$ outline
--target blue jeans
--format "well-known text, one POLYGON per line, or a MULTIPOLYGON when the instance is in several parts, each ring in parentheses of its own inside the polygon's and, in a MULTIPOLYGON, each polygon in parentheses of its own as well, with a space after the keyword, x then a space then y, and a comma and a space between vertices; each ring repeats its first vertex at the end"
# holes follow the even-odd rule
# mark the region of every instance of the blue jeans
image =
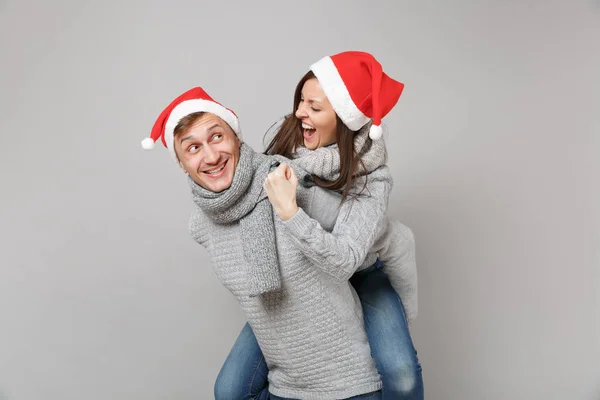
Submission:
MULTIPOLYGON (((374 392, 366 394, 351 397, 345 400, 381 400, 381 391, 376 391, 378 392, 374 392)), ((271 394, 269 398, 269 400, 297 400, 299 399, 280 398, 282 397, 275 396, 271 394)))
POLYGON ((269 372, 263 355, 255 336, 249 324, 246 323, 232 348, 221 369, 217 378, 214 389, 215 400, 270 400, 274 398, 268 391, 268 383, 267 376, 269 372))
POLYGON ((382 270, 383 264, 378 259, 375 264, 368 268, 354 274, 350 280, 360 298, 363 311, 366 331, 372 355, 383 382, 382 396, 383 400, 423 400, 424 392, 421 366, 418 360, 417 353, 412 341, 405 312, 400 298, 391 285, 387 276, 382 270))
MULTIPOLYGON (((269 393, 267 376, 269 372, 263 355, 251 327, 246 323, 227 358, 218 376, 214 389, 215 400, 296 400, 279 397, 269 393)), ((348 400, 381 400, 381 391, 352 397, 348 400)))
MULTIPOLYGON (((403 306, 399 297, 392 287, 387 276, 382 270, 383 264, 378 260, 375 264, 368 268, 355 274, 350 280, 360 298, 363 309, 366 330, 372 355, 383 382, 383 391, 354 397, 351 399, 416 400, 424 399, 423 389, 422 370, 410 334, 403 306)), ((246 323, 218 375, 215 387, 215 400, 279 400, 282 399, 268 393, 268 369, 251 327, 246 323)))

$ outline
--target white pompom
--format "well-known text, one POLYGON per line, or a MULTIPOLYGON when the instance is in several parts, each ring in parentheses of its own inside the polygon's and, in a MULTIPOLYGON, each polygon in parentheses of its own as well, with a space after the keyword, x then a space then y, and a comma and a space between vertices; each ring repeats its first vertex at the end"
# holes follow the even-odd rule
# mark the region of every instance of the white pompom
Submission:
POLYGON ((155 145, 155 143, 153 139, 149 138, 146 138, 141 141, 141 145, 144 150, 150 150, 154 149, 155 145))
POLYGON ((381 126, 376 125, 372 125, 370 128, 369 137, 373 140, 377 140, 381 138, 383 134, 383 130, 381 126))

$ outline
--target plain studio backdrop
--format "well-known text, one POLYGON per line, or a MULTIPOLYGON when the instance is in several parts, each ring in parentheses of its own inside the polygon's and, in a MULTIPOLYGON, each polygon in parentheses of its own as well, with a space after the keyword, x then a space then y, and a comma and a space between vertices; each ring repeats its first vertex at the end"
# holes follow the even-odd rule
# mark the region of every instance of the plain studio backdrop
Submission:
POLYGON ((185 178, 162 145, 147 153, 140 146, 161 110, 178 94, 198 84, 239 115, 246 142, 262 151, 264 131, 277 119, 291 111, 294 86, 313 61, 347 49, 373 52, 389 74, 407 86, 396 108, 385 119, 389 161, 395 181, 388 214, 410 226, 416 234, 421 311, 412 331, 424 373, 427 400, 600 399, 600 3, 596 1, 265 1, 126 1, 110 4, 70 1, 38 2, 0 0, 1 249, 0 254, 0 400, 59 400, 210 399, 218 371, 245 320, 234 299, 218 282, 205 250, 188 236, 187 220, 193 206, 185 178))

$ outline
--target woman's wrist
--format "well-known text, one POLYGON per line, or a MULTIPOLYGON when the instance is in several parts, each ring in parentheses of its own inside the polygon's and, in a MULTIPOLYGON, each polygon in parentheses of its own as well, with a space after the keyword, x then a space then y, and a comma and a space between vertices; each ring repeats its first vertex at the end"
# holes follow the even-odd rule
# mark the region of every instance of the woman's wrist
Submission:
POLYGON ((296 215, 299 209, 296 202, 295 201, 284 207, 275 210, 281 220, 286 221, 290 219, 296 215))

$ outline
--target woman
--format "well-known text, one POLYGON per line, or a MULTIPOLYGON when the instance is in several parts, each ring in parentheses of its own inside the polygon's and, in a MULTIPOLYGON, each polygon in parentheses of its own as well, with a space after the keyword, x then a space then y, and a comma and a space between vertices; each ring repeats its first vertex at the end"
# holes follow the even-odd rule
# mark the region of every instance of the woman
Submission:
MULTIPOLYGON (((423 388, 421 370, 406 322, 416 315, 416 289, 414 279, 414 245, 411 231, 402 225, 388 223, 377 240, 364 243, 363 232, 356 230, 350 219, 357 215, 372 191, 371 187, 386 178, 391 186, 391 178, 382 173, 385 162, 385 148, 381 139, 381 120, 397 102, 403 86, 383 73, 379 64, 370 54, 359 52, 346 52, 330 57, 326 57, 313 65, 297 86, 294 98, 294 113, 286 117, 265 152, 294 159, 290 164, 311 172, 317 185, 342 194, 330 201, 341 201, 339 216, 332 233, 326 232, 297 206, 295 198, 297 181, 292 170, 284 166, 269 175, 265 184, 269 199, 299 249, 316 264, 348 275, 361 301, 371 352, 383 382, 383 399, 423 399, 423 388), (410 302, 415 304, 408 319, 403 305, 394 288, 410 302), (382 260, 376 259, 379 251, 382 260), (400 247, 391 246, 400 242, 400 247)), ((221 370, 215 386, 216 399, 246 399, 259 398, 260 388, 266 386, 268 370, 251 328, 246 324, 221 370)), ((365 221, 362 227, 365 232, 380 228, 365 221)), ((379 200, 387 205, 388 197, 383 195, 379 200)))

